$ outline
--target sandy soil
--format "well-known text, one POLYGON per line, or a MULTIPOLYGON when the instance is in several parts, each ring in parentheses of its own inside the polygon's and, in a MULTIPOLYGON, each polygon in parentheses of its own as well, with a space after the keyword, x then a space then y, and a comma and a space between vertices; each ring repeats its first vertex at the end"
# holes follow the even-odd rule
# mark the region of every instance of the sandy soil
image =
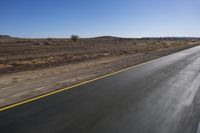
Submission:
POLYGON ((100 38, 81 39, 76 42, 73 42, 69 39, 18 39, 14 38, 8 39, 0 39, 0 74, 4 74, 23 71, 40 69, 52 67, 65 65, 75 63, 83 62, 94 59, 98 59, 104 57, 109 57, 126 55, 142 53, 148 53, 152 51, 160 50, 174 47, 179 46, 191 45, 195 44, 200 43, 200 39, 179 39, 175 38, 169 39, 171 38, 151 39, 131 39, 108 37, 98 37, 100 38))

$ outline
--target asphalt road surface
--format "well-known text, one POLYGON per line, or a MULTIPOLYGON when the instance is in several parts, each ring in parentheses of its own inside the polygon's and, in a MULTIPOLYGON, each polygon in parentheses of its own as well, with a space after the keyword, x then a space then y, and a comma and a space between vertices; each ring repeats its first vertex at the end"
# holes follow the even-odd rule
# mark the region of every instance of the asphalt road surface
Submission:
POLYGON ((82 85, 78 87, 59 93, 13 108, 0 112, 0 132, 3 133, 197 133, 200 117, 200 46, 167 56, 158 59, 145 64, 97 81, 82 85))

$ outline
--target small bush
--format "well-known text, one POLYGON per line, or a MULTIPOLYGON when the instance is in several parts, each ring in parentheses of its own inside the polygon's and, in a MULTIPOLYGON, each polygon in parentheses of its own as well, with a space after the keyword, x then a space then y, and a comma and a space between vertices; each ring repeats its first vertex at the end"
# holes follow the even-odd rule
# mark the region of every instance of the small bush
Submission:
POLYGON ((74 43, 75 42, 79 39, 79 36, 77 35, 71 35, 71 39, 74 43))

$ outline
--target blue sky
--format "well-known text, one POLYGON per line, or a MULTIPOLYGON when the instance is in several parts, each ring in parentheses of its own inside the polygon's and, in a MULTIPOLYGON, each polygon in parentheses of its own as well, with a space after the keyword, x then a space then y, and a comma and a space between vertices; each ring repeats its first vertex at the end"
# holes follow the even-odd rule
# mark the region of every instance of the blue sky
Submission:
POLYGON ((200 37, 200 0, 0 0, 0 34, 6 34, 21 37, 68 37, 72 34, 76 34, 82 37, 89 37, 105 35, 128 37, 152 37, 177 36, 200 37))

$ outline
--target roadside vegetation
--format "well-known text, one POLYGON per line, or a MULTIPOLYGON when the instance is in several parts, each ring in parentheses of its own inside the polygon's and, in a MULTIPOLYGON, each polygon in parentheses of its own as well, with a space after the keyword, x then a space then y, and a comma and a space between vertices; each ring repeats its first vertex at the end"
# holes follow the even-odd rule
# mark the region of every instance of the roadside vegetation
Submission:
POLYGON ((13 72, 43 68, 79 62, 83 62, 88 60, 101 58, 106 57, 112 57, 124 55, 127 55, 143 53, 147 55, 155 51, 159 51, 165 49, 182 46, 194 46, 200 44, 200 39, 196 38, 142 38, 138 39, 130 38, 120 38, 107 36, 92 38, 87 38, 83 39, 76 35, 72 35, 71 38, 67 39, 64 38, 58 39, 53 38, 41 39, 14 38, 9 36, 0 36, 0 73, 4 73, 13 72))

